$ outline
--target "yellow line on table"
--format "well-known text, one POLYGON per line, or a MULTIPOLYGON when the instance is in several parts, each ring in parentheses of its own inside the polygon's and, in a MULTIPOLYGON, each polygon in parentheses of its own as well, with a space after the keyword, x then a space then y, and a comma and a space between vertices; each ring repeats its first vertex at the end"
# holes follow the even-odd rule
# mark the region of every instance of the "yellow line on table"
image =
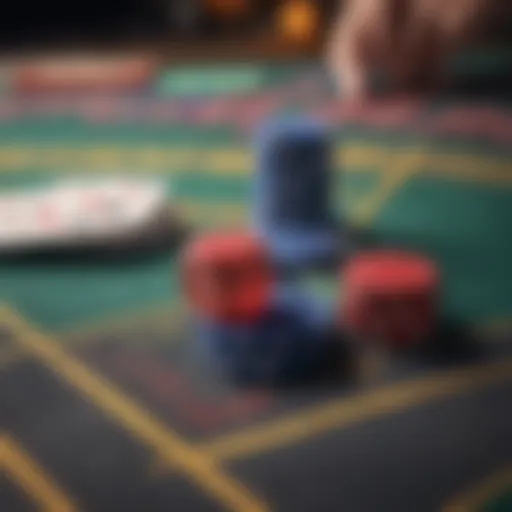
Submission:
POLYGON ((472 185, 486 185, 490 187, 503 187, 506 193, 510 192, 510 187, 512 184, 512 163, 509 163, 509 171, 489 168, 484 172, 465 172, 460 170, 441 168, 430 168, 423 174, 431 179, 435 179, 442 182, 452 181, 459 185, 463 182, 472 185))
POLYGON ((4 470, 13 483, 21 488, 37 504, 39 509, 44 512, 72 512, 78 510, 77 506, 71 501, 59 487, 33 459, 25 452, 21 446, 10 437, 6 435, 0 435, 0 470, 4 470))
POLYGON ((177 199, 177 205, 172 208, 183 212, 183 216, 187 219, 204 228, 209 228, 221 225, 224 229, 241 227, 247 220, 249 209, 247 202, 223 201, 225 202, 193 199, 177 199))
POLYGON ((203 444, 203 453, 222 460, 241 458, 293 444, 333 430, 351 426, 357 423, 392 414, 428 401, 446 398, 478 388, 512 380, 512 357, 501 361, 430 374, 423 377, 392 384, 331 401, 325 404, 314 406, 290 415, 233 433, 203 444))
MULTIPOLYGON (((149 169, 168 172, 190 170, 206 171, 222 175, 245 174, 254 166, 254 158, 250 148, 234 145, 206 147, 200 145, 176 148, 170 148, 163 146, 129 146, 115 145, 100 147, 95 146, 71 147, 62 147, 57 145, 37 146, 37 144, 20 144, 16 145, 0 145, 0 168, 20 169, 35 167, 39 169, 55 169, 66 168, 71 172, 80 172, 83 168, 103 170, 107 168, 112 170, 121 169, 145 171, 149 169)), ((368 144, 346 144, 337 148, 336 155, 337 164, 345 164, 378 165, 390 151, 388 147, 368 144)))
MULTIPOLYGON (((172 148, 161 146, 125 146, 113 145, 99 148, 95 146, 83 147, 37 146, 37 144, 21 144, 17 145, 0 145, 0 172, 5 170, 12 171, 36 170, 47 171, 83 172, 117 170, 151 173, 155 172, 178 173, 193 171, 210 174, 220 177, 246 176, 254 166, 253 156, 249 148, 233 145, 207 147, 195 146, 172 148)), ((473 155, 459 150, 446 151, 434 153, 435 147, 427 148, 423 145, 399 146, 354 142, 348 140, 336 147, 335 160, 338 168, 352 172, 364 172, 370 168, 380 172, 387 159, 396 155, 408 154, 429 155, 428 160, 429 167, 433 174, 480 180, 485 179, 510 182, 510 173, 506 171, 512 169, 512 156, 505 154, 498 156, 477 154, 473 155)))
POLYGON ((485 505, 485 502, 493 498, 497 493, 505 491, 512 492, 512 465, 504 468, 487 478, 483 481, 462 492, 457 496, 449 501, 442 509, 442 512, 480 512, 485 505))
POLYGON ((498 182, 508 183, 512 182, 512 156, 499 158, 488 156, 476 155, 461 153, 438 153, 431 151, 425 152, 425 165, 428 170, 428 174, 435 175, 451 176, 471 180, 486 180, 498 182))
POLYGON ((105 379, 95 373, 85 365, 64 351, 55 340, 32 326, 16 312, 4 305, 4 318, 15 333, 17 342, 29 352, 52 370, 63 380, 75 388, 100 409, 167 463, 187 476, 229 510, 244 512, 259 512, 267 510, 267 506, 243 485, 220 468, 213 457, 203 454, 157 419, 152 413, 133 401, 105 379))
POLYGON ((130 329, 151 324, 151 326, 153 321, 160 322, 167 319, 171 323, 178 321, 182 315, 183 311, 183 305, 177 300, 169 300, 154 304, 148 307, 139 308, 107 316, 102 318, 86 321, 58 331, 56 334, 61 338, 68 340, 75 340, 112 332, 116 333, 125 332, 130 329))
POLYGON ((390 196, 397 191, 415 174, 421 171, 425 156, 425 152, 420 152, 416 151, 410 153, 396 154, 389 157, 382 163, 383 171, 376 187, 374 191, 366 197, 361 199, 360 204, 351 214, 355 223, 363 226, 368 225, 379 211, 390 196))

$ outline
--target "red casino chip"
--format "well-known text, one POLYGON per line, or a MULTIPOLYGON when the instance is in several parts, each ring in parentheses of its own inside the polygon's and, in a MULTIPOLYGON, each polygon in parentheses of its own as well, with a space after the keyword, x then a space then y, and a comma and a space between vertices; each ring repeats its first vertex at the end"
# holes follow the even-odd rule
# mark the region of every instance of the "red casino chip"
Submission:
POLYGON ((413 253, 394 251, 372 251, 359 254, 352 258, 343 270, 342 281, 344 296, 341 314, 342 320, 350 332, 364 339, 375 339, 385 344, 406 346, 427 338, 432 331, 435 323, 436 307, 439 283, 439 274, 435 263, 423 255, 413 253))

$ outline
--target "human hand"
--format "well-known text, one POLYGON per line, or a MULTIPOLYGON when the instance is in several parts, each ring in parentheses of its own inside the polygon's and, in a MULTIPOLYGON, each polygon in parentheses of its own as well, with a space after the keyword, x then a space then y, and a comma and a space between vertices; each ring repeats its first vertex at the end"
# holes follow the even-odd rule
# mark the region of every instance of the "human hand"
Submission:
POLYGON ((496 0, 346 0, 335 22, 328 49, 328 64, 335 77, 339 90, 345 97, 358 98, 368 95, 371 91, 371 74, 376 71, 383 72, 393 88, 408 89, 430 85, 441 78, 445 63, 457 51, 472 40, 498 10, 496 0))

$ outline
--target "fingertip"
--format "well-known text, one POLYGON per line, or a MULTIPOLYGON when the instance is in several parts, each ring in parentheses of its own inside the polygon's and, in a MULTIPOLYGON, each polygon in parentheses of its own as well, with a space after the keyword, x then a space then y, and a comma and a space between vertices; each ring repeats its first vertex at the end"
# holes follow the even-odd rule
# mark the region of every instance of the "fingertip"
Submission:
POLYGON ((368 95, 369 91, 368 78, 368 74, 366 69, 362 62, 350 55, 340 52, 337 56, 335 60, 330 62, 329 71, 334 81, 337 93, 345 99, 349 99, 353 100, 362 98, 368 95))

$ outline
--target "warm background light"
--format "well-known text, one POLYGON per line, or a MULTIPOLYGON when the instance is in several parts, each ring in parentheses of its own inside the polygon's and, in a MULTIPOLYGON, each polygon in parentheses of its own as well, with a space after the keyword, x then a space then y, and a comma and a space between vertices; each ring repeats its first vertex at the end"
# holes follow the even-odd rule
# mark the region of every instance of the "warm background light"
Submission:
POLYGON ((281 35, 290 42, 297 43, 303 43, 310 42, 317 35, 320 22, 320 14, 318 6, 313 1, 303 0, 287 0, 280 9, 277 14, 278 29, 281 35))

